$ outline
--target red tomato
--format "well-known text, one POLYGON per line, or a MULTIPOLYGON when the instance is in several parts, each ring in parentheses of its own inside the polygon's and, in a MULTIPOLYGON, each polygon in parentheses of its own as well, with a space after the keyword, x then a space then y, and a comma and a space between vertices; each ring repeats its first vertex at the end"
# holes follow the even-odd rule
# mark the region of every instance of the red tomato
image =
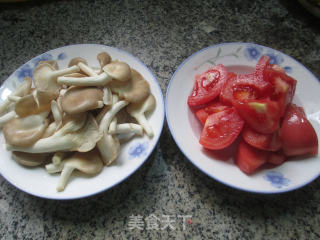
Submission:
POLYGON ((241 101, 234 103, 234 105, 240 115, 251 128, 260 133, 267 134, 271 134, 279 128, 280 112, 279 106, 277 102, 266 99, 260 100, 251 100, 241 101))
POLYGON ((280 152, 269 152, 268 159, 267 157, 267 162, 272 164, 278 166, 285 162, 286 161, 286 157, 283 152, 279 151, 280 152))
POLYGON ((237 166, 245 173, 250 174, 254 173, 257 169, 266 163, 268 158, 268 155, 266 151, 255 148, 248 144, 243 140, 241 140, 239 144, 238 149, 236 161, 237 166))
POLYGON ((208 116, 214 113, 216 113, 227 109, 230 106, 227 106, 218 101, 214 101, 212 102, 211 102, 207 105, 202 108, 199 109, 195 112, 196 116, 200 122, 204 125, 206 120, 208 116))
POLYGON ((225 110, 209 115, 206 121, 203 129, 201 134, 200 141, 199 141, 202 146, 208 149, 217 150, 225 148, 231 144, 237 137, 240 133, 243 127, 244 122, 233 107, 225 110))
POLYGON ((247 126, 243 129, 242 134, 242 136, 245 141, 252 146, 257 148, 260 149, 270 151, 277 151, 281 148, 282 144, 280 137, 280 135, 279 130, 277 130, 273 133, 269 134, 265 134, 259 133, 251 128, 247 126))
POLYGON ((187 104, 191 107, 193 107, 201 105, 207 103, 212 100, 214 99, 220 94, 221 90, 225 83, 227 78, 227 71, 225 67, 220 64, 216 66, 203 73, 196 76, 195 83, 191 94, 188 98, 187 104))
POLYGON ((280 133, 281 138, 283 143, 283 149, 286 156, 307 155, 318 155, 318 140, 317 135, 313 127, 306 117, 302 108, 292 104, 288 107, 281 126, 280 133))
POLYGON ((282 116, 283 116, 287 107, 291 102, 293 98, 295 91, 297 81, 286 74, 284 70, 279 67, 280 66, 274 65, 276 66, 271 66, 266 69, 265 73, 265 77, 271 84, 271 92, 270 96, 272 100, 274 100, 278 101, 280 107, 281 115, 282 116))

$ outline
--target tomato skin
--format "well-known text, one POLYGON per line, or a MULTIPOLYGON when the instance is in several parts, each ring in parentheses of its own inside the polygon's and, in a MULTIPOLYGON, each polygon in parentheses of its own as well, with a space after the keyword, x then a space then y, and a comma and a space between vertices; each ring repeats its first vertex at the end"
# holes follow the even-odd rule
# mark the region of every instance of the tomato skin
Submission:
POLYGON ((318 140, 317 135, 313 127, 306 117, 302 108, 298 107, 295 105, 291 104, 288 108, 285 115, 280 129, 280 133, 283 144, 283 150, 286 156, 309 155, 313 156, 318 154, 318 140))
POLYGON ((268 156, 267 152, 263 150, 255 148, 247 143, 243 140, 241 140, 239 144, 238 149, 236 161, 237 166, 241 169, 240 170, 247 174, 251 174, 253 173, 259 168, 267 162, 268 156))
POLYGON ((247 143, 256 148, 269 151, 278 151, 282 146, 281 138, 280 137, 280 133, 279 129, 274 132, 270 134, 263 134, 258 132, 254 130, 248 126, 245 126, 242 132, 242 137, 247 143))
POLYGON ((209 115, 206 121, 200 137, 199 143, 205 148, 213 150, 217 150, 225 148, 232 144, 238 136, 243 128, 244 122, 233 107, 213 114, 209 115))
POLYGON ((285 162, 286 161, 286 157, 282 151, 278 151, 280 152, 270 152, 267 159, 267 162, 272 164, 273 165, 278 166, 285 162))
POLYGON ((203 125, 205 124, 207 117, 213 113, 216 113, 225 110, 230 107, 225 105, 218 101, 214 101, 209 103, 203 107, 197 110, 196 110, 195 114, 198 119, 202 124, 203 125))
POLYGON ((234 105, 240 115, 251 128, 260 133, 265 134, 271 134, 279 128, 280 115, 280 111, 279 106, 277 102, 266 99, 259 100, 252 100, 240 101, 234 102, 234 105))
POLYGON ((197 75, 195 81, 193 89, 191 93, 188 98, 187 102, 190 107, 195 107, 207 103, 212 100, 216 98, 220 93, 226 81, 227 77, 227 71, 223 64, 218 65, 211 68, 205 72, 197 75))

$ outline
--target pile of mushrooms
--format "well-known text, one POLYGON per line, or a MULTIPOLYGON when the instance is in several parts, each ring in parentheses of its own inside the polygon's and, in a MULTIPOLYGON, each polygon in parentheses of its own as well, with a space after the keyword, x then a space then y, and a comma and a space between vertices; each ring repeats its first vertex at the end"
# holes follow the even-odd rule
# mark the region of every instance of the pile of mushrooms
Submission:
POLYGON ((33 73, 33 79, 25 78, 18 88, 9 95, 7 99, 0 104, 0 122, 6 142, 6 149, 12 151, 12 157, 19 163, 25 166, 32 167, 44 165, 48 173, 61 173, 57 187, 57 191, 63 191, 73 171, 77 170, 89 175, 95 175, 101 172, 104 166, 114 163, 118 156, 120 149, 121 136, 125 135, 130 137, 146 135, 152 139, 154 132, 147 119, 146 113, 153 111, 156 105, 156 101, 150 90, 149 84, 140 73, 130 67, 127 63, 112 59, 108 53, 102 52, 96 56, 100 67, 90 67, 86 60, 80 57, 76 57, 70 61, 68 67, 64 69, 59 69, 56 61, 40 61, 33 73))

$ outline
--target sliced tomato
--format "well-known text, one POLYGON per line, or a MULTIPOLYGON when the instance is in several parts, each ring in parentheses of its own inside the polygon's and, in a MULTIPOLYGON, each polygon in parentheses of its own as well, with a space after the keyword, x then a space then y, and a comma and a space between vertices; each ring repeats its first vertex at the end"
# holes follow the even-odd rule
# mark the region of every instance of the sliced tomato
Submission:
POLYGON ((252 146, 257 148, 260 149, 270 151, 277 151, 281 148, 282 144, 280 136, 280 132, 279 129, 274 132, 270 134, 263 134, 258 132, 254 130, 248 126, 244 127, 244 128, 242 132, 242 136, 245 141, 252 146))
POLYGON ((265 79, 271 83, 271 92, 270 96, 272 100, 274 100, 278 101, 280 107, 281 115, 282 116, 283 116, 287 107, 292 101, 295 92, 296 86, 297 81, 291 77, 287 75, 283 69, 276 65, 273 65, 266 69, 265 74, 265 79))
POLYGON ((199 141, 202 146, 208 149, 217 150, 225 148, 232 144, 237 137, 240 133, 243 127, 244 122, 235 109, 232 106, 231 108, 209 115, 206 121, 203 129, 201 134, 200 141, 199 141))
POLYGON ((207 71, 203 73, 196 76, 195 79, 195 83, 192 91, 189 97, 187 102, 190 107, 193 107, 201 105, 207 103, 212 100, 214 99, 220 94, 221 90, 225 83, 227 78, 227 71, 225 67, 221 64, 211 68, 207 71))
POLYGON ((291 104, 288 108, 285 114, 280 130, 280 134, 283 144, 283 150, 286 156, 307 155, 318 155, 318 140, 317 135, 313 127, 306 117, 302 108, 295 105, 291 104))
POLYGON ((235 107, 240 115, 251 128, 260 133, 267 134, 271 134, 279 128, 280 112, 279 106, 277 102, 266 99, 259 100, 248 100, 235 103, 235 107))
POLYGON ((200 122, 204 125, 206 120, 208 116, 214 113, 216 113, 225 110, 230 107, 225 105, 218 101, 212 101, 205 106, 195 111, 196 116, 200 122))
POLYGON ((269 152, 268 159, 267 157, 267 162, 272 164, 273 165, 279 166, 280 165, 286 161, 286 157, 282 151, 278 151, 280 152, 269 152))
POLYGON ((236 161, 237 166, 245 173, 247 174, 251 174, 253 173, 259 168, 267 162, 268 156, 267 151, 262 150, 255 148, 252 146, 248 144, 243 140, 241 140, 239 144, 238 149, 236 161))

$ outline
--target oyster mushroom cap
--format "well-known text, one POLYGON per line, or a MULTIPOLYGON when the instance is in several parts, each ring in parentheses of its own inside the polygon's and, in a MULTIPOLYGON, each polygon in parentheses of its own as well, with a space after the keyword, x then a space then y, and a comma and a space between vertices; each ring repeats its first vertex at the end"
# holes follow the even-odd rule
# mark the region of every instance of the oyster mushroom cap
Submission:
POLYGON ((104 72, 105 72, 114 79, 118 81, 124 82, 128 81, 131 75, 131 72, 130 67, 127 63, 118 61, 114 62, 112 62, 106 65, 102 68, 104 72))
POLYGON ((58 70, 59 68, 57 62, 54 60, 46 60, 44 61, 40 61, 38 64, 38 65, 43 64, 47 64, 51 65, 54 69, 54 70, 58 70))
POLYGON ((112 59, 110 55, 106 52, 102 52, 97 55, 97 59, 100 65, 101 69, 106 65, 110 63, 112 59))
POLYGON ((41 63, 43 64, 38 64, 33 73, 34 84, 35 86, 38 90, 47 91, 51 92, 56 93, 60 90, 61 86, 57 81, 57 78, 64 75, 80 71, 79 67, 77 65, 67 68, 59 70, 57 70, 51 65, 47 63, 41 63))
POLYGON ((84 65, 88 65, 87 61, 83 58, 81 57, 76 57, 72 59, 71 59, 68 64, 68 67, 70 67, 78 65, 78 63, 81 63, 79 62, 86 64, 84 65))
POLYGON ((68 91, 62 96, 61 100, 61 104, 62 110, 68 114, 75 114, 103 107, 103 92, 101 89, 94 87, 75 87, 68 89, 68 91))
POLYGON ((16 146, 23 147, 30 146, 40 139, 43 134, 49 123, 49 122, 46 118, 50 112, 44 112, 36 115, 31 115, 24 118, 15 118, 6 123, 3 128, 3 132, 7 143, 16 146))
POLYGON ((97 148, 98 148, 101 155, 103 161, 105 165, 109 165, 115 161, 120 151, 120 143, 118 139, 115 135, 107 134, 109 133, 104 133, 102 137, 97 143, 97 148))
POLYGON ((57 191, 62 191, 64 190, 71 175, 74 170, 80 171, 86 174, 93 175, 100 173, 103 167, 103 163, 100 156, 99 152, 95 149, 88 152, 77 152, 70 157, 65 159, 57 166, 50 164, 46 165, 46 170, 50 173, 61 172, 61 173, 57 187, 57 191))
POLYGON ((41 112, 50 110, 51 106, 51 101, 55 99, 57 97, 57 93, 55 93, 48 91, 35 90, 34 92, 30 94, 20 98, 15 104, 15 111, 19 117, 25 117, 30 115, 37 114, 41 112))
POLYGON ((41 165, 45 162, 49 155, 50 154, 44 153, 37 154, 31 153, 21 152, 13 151, 12 154, 13 159, 17 161, 19 164, 30 167, 33 167, 41 165))
POLYGON ((112 91, 116 93, 121 97, 125 99, 130 102, 135 103, 140 102, 147 98, 150 93, 150 88, 149 84, 143 77, 140 73, 133 69, 131 69, 131 77, 128 82, 128 83, 125 84, 121 82, 113 81, 109 85, 112 91))

